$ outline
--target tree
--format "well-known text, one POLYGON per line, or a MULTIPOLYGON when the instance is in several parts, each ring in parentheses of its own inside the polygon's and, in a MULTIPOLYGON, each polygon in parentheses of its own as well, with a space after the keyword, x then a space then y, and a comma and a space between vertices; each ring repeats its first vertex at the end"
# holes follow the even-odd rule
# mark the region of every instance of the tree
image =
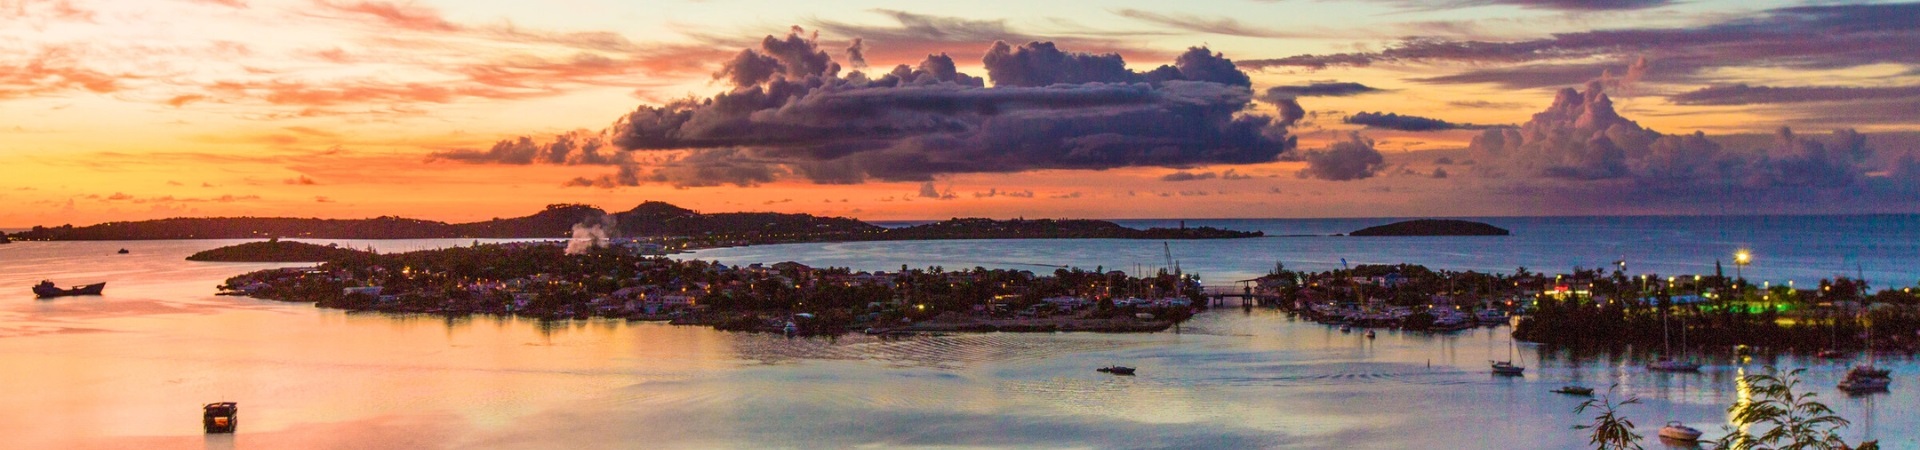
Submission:
POLYGON ((1590 443, 1595 445, 1597 450, 1639 450, 1643 447, 1637 442, 1644 438, 1633 430, 1635 426, 1632 421, 1618 414, 1619 408, 1640 402, 1638 398, 1632 396, 1617 404, 1611 401, 1618 387, 1617 383, 1609 388, 1608 394, 1582 402, 1573 412, 1583 414, 1590 409, 1598 411, 1591 424, 1575 425, 1574 429, 1592 429, 1590 443))
MULTIPOLYGON (((1849 425, 1848 421, 1834 414, 1829 407, 1814 400, 1814 392, 1795 393, 1794 389, 1801 383, 1800 374, 1806 369, 1794 369, 1783 374, 1773 367, 1767 366, 1766 373, 1742 376, 1742 382, 1748 386, 1753 395, 1752 399, 1729 407, 1733 426, 1728 428, 1728 434, 1716 441, 1715 448, 1736 450, 1843 449, 1856 448, 1847 445, 1838 434, 1839 430, 1849 425), (1758 436, 1752 432, 1764 429, 1758 436)), ((1878 449, 1877 441, 1869 441, 1859 445, 1858 450, 1878 449)))

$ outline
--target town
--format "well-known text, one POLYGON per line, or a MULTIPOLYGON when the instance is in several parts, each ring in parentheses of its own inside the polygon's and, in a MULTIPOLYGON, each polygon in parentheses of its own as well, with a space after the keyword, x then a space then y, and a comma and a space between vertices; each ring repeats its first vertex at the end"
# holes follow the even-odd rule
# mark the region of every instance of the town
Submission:
POLYGON ((514 315, 547 319, 622 318, 632 320, 666 320, 677 324, 708 325, 724 330, 780 332, 801 335, 839 334, 857 330, 878 334, 941 331, 1162 331, 1189 317, 1205 302, 1196 276, 1164 271, 1143 277, 1107 270, 1058 269, 1049 274, 999 269, 902 268, 896 272, 856 272, 843 268, 815 268, 792 262, 732 266, 702 261, 682 261, 657 256, 657 244, 594 246, 570 254, 564 242, 531 242, 481 245, 385 255, 362 251, 312 267, 264 270, 232 277, 221 288, 223 294, 296 302, 310 302, 324 308, 401 313, 514 315))

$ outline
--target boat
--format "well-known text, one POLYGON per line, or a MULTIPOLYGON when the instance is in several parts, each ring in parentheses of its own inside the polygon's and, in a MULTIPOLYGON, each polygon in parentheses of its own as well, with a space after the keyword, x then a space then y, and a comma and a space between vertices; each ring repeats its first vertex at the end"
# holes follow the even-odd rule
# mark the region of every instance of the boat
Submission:
POLYGON ((1365 333, 1365 337, 1369 339, 1373 339, 1377 336, 1373 330, 1369 330, 1365 333))
POLYGON ((117 253, 120 254, 128 254, 131 252, 130 251, 124 248, 120 249, 119 249, 117 253))
POLYGON ((1847 377, 1838 383, 1838 388, 1843 391, 1849 393, 1860 393, 1881 391, 1885 391, 1889 389, 1891 377, 1878 377, 1862 375, 1856 377, 1855 372, 1850 371, 1847 377))
MULTIPOLYGON (((1875 364, 1874 342, 1872 334, 1873 328, 1871 324, 1864 324, 1865 331, 1866 351, 1868 359, 1865 364, 1858 365, 1849 370, 1837 386, 1841 390, 1850 393, 1861 393, 1888 390, 1891 380, 1891 370, 1879 368, 1875 364)), ((1868 309, 1863 305, 1862 311, 1868 309)), ((1866 291, 1863 284, 1862 292, 1866 291)))
POLYGON ((793 321, 789 321, 784 324, 782 329, 784 334, 788 336, 794 336, 797 332, 797 326, 793 321))
POLYGON ((1510 361, 1490 361, 1492 373, 1496 375, 1517 376, 1523 375, 1525 368, 1514 364, 1510 361))
POLYGON ((237 427, 237 404, 233 402, 220 402, 206 404, 203 409, 203 425, 207 433, 233 433, 237 427))
MULTIPOLYGON (((1691 360, 1685 361, 1676 360, 1666 356, 1662 356, 1655 361, 1649 363, 1645 366, 1651 371, 1668 372, 1697 372, 1702 365, 1692 362, 1691 360)), ((1667 316, 1666 311, 1662 309, 1663 339, 1664 355, 1672 355, 1670 331, 1667 326, 1667 316)), ((1683 352, 1686 345, 1686 327, 1683 320, 1682 335, 1682 342, 1683 352)))
POLYGON ((1670 421, 1659 430, 1658 434, 1661 438, 1684 442, 1691 442, 1698 441, 1702 434, 1701 431, 1685 425, 1678 421, 1670 421))
POLYGON ((1344 325, 1344 324, 1340 326, 1339 330, 1343 333, 1348 333, 1352 331, 1352 327, 1349 325, 1344 325))
POLYGON ((1680 361, 1667 358, 1661 358, 1653 362, 1648 363, 1646 367, 1650 370, 1654 371, 1671 372, 1697 372, 1701 368, 1700 364, 1687 361, 1680 361))
POLYGON ((1563 394, 1581 396, 1591 396, 1593 391, 1591 387, 1575 386, 1569 385, 1553 390, 1552 392, 1563 394))
POLYGON ((1846 356, 1843 352, 1831 349, 1827 349, 1816 353, 1817 357, 1828 359, 1838 359, 1846 356))
POLYGON ((79 286, 65 289, 60 288, 50 281, 43 281, 33 287, 32 290, 39 298, 49 298, 66 296, 101 295, 104 288, 105 282, 79 286))
POLYGON ((1113 374, 1116 375, 1134 375, 1136 370, 1137 369, 1131 367, 1117 366, 1113 366, 1103 367, 1095 370, 1100 372, 1113 374))

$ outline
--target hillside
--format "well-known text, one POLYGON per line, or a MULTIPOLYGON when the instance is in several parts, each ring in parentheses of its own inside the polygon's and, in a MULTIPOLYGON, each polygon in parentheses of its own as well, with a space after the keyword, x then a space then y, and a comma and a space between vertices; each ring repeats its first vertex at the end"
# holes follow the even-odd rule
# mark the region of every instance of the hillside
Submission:
POLYGON ((1478 222, 1442 219, 1420 219, 1370 227, 1349 233, 1350 236, 1505 236, 1511 234, 1508 230, 1478 222))
POLYGON ((333 246, 326 246, 273 239, 268 241, 247 243, 213 249, 196 253, 185 259, 190 261, 215 262, 324 262, 366 254, 365 252, 333 246))

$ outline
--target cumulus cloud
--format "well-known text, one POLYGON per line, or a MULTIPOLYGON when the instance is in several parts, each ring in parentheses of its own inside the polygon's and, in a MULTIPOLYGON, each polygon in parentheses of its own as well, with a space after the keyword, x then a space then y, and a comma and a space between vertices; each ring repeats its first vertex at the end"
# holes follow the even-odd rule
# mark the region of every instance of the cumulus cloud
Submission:
POLYGON ((1345 181, 1369 178, 1379 173, 1385 166, 1384 157, 1376 148, 1373 140, 1364 137, 1357 132, 1352 132, 1344 140, 1336 142, 1326 149, 1306 153, 1305 158, 1309 166, 1296 173, 1301 178, 1310 178, 1335 181, 1345 181))
POLYGON ((944 191, 940 190, 933 182, 929 181, 921 184, 919 188, 918 196, 922 198, 928 198, 944 200, 949 200, 958 198, 956 194, 950 188, 944 191))
POLYGON ((1685 195, 1737 189, 1759 192, 1781 192, 1859 188, 1871 169, 1865 164, 1874 151, 1866 146, 1866 136, 1850 129, 1837 130, 1825 137, 1799 135, 1784 127, 1777 131, 1771 148, 1729 150, 1700 132, 1686 135, 1667 135, 1650 130, 1617 114, 1600 84, 1592 83, 1583 92, 1568 88, 1559 92, 1553 104, 1521 126, 1489 129, 1473 139, 1469 150, 1485 163, 1475 169, 1484 175, 1607 182, 1623 183, 1631 189, 1685 195))
POLYGON ((1120 55, 1067 52, 1046 41, 1014 46, 995 42, 983 59, 987 80, 957 71, 951 56, 932 54, 916 66, 900 65, 879 76, 857 71, 846 74, 816 42, 796 31, 783 38, 767 37, 757 49, 744 50, 714 75, 732 88, 711 98, 642 106, 615 124, 611 142, 630 151, 687 151, 675 166, 652 171, 645 179, 687 187, 725 183, 751 185, 790 175, 816 183, 847 184, 876 179, 890 181, 927 181, 940 174, 1014 172, 1039 169, 1102 169, 1136 166, 1185 166, 1199 164, 1243 164, 1273 161, 1296 144, 1284 120, 1243 112, 1253 98, 1248 77, 1222 55, 1193 47, 1168 64, 1143 73, 1128 69, 1120 55))
POLYGON ((1394 113, 1360 112, 1342 119, 1344 123, 1375 128, 1405 131, 1440 131, 1458 129, 1479 129, 1485 127, 1469 124, 1458 124, 1438 119, 1409 115, 1401 115, 1394 113))
POLYGON ((1304 85, 1284 85, 1269 87, 1265 92, 1265 98, 1289 98, 1323 96, 1348 96, 1378 92, 1383 90, 1358 83, 1348 82, 1315 82, 1304 85))

